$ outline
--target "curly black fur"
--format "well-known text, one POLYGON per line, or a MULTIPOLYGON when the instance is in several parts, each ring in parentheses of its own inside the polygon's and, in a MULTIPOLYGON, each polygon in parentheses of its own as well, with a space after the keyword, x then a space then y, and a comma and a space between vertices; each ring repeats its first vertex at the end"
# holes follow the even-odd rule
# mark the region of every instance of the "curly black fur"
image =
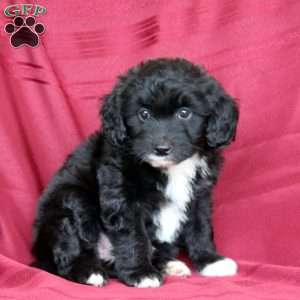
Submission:
POLYGON ((222 159, 220 149, 234 139, 238 117, 238 109, 232 98, 227 94, 216 80, 210 76, 201 68, 183 59, 159 59, 148 61, 130 69, 126 75, 121 77, 112 92, 106 96, 102 111, 103 131, 94 133, 70 155, 42 194, 35 223, 33 253, 37 260, 33 265, 76 282, 85 283, 91 274, 99 273, 106 278, 114 276, 129 285, 135 285, 146 277, 157 278, 161 281, 164 268, 167 262, 175 259, 178 249, 184 248, 198 270, 220 258, 215 249, 211 224, 211 191, 217 179, 222 159), (196 158, 195 173, 188 182, 191 190, 182 195, 188 200, 183 210, 177 209, 182 218, 176 223, 176 229, 163 227, 165 220, 157 219, 162 209, 172 204, 173 196, 168 196, 166 189, 171 177, 169 170, 187 162, 193 163, 192 157, 196 158), (109 250, 108 257, 100 253, 109 250))

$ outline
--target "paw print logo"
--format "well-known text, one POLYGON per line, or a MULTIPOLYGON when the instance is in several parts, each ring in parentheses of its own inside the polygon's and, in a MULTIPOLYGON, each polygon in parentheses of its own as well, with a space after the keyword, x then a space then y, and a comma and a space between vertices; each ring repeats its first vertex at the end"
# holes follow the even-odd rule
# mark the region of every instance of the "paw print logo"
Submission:
POLYGON ((14 18, 13 22, 5 25, 5 31, 9 34, 11 34, 10 41, 11 45, 16 48, 25 45, 32 47, 38 46, 39 42, 39 35, 45 31, 45 26, 41 23, 36 23, 34 16, 29 16, 25 18, 18 16, 14 18))

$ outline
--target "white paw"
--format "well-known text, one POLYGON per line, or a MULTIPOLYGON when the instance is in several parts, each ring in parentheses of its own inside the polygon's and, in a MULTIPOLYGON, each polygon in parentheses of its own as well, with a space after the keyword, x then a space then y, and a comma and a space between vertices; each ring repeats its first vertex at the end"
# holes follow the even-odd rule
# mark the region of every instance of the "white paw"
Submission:
POLYGON ((93 286, 100 287, 104 285, 105 284, 105 280, 104 277, 100 274, 98 273, 94 273, 90 275, 86 282, 86 284, 93 285, 93 286))
POLYGON ((160 280, 158 278, 152 277, 154 278, 146 277, 139 281, 139 283, 134 284, 135 287, 142 288, 150 288, 159 287, 161 284, 160 280))
POLYGON ((213 263, 206 265, 200 272, 200 274, 204 276, 215 277, 228 276, 232 276, 236 274, 238 268, 237 263, 233 260, 229 258, 224 258, 213 263))
POLYGON ((186 264, 178 260, 173 260, 175 261, 169 261, 166 265, 165 269, 165 273, 168 275, 175 276, 189 276, 191 275, 191 271, 186 265, 186 264))

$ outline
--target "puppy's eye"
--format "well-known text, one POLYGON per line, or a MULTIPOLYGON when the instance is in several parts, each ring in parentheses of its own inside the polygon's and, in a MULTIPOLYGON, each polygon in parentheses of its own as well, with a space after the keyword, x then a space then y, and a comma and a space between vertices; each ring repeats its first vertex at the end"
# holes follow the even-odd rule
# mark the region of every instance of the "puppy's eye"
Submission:
POLYGON ((177 112, 177 114, 176 114, 179 119, 183 119, 185 120, 190 119, 190 118, 192 115, 192 111, 188 108, 180 108, 177 112))
POLYGON ((150 111, 144 108, 142 108, 138 113, 139 118, 143 121, 147 120, 147 119, 151 118, 151 113, 149 112, 150 111))

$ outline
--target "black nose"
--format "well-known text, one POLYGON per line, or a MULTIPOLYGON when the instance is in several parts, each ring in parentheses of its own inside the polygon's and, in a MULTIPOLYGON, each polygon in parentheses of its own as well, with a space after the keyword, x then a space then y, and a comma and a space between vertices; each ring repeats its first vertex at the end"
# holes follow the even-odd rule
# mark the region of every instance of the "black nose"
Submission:
POLYGON ((165 144, 166 145, 159 145, 155 147, 154 152, 156 155, 161 156, 167 156, 171 151, 171 147, 169 145, 165 144))

